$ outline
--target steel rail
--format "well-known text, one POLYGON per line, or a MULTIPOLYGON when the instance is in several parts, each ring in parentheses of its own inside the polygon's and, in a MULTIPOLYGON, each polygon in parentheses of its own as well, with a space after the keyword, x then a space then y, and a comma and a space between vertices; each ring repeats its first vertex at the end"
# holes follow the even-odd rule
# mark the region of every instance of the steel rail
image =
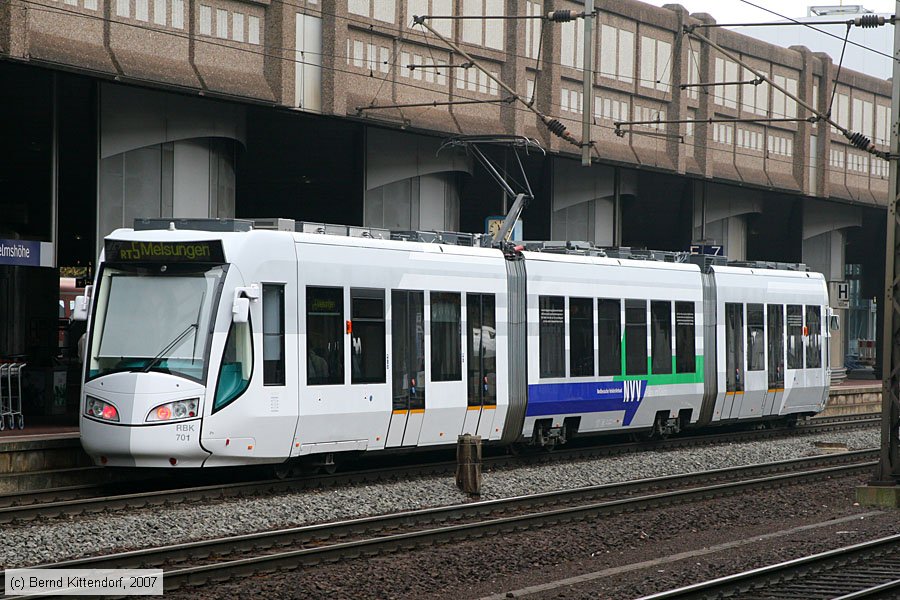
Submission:
MULTIPOLYGON (((273 479, 218 483, 200 486, 172 487, 171 482, 162 481, 149 486, 159 488, 142 491, 127 491, 129 485, 140 485, 142 489, 148 486, 147 481, 136 484, 129 483, 113 486, 109 484, 73 486, 30 492, 18 492, 0 496, 0 523, 44 517, 90 513, 127 508, 140 508, 158 505, 254 496, 271 493, 288 493, 325 487, 394 479, 398 477, 417 477, 452 473, 456 467, 456 461, 438 461, 405 466, 362 469, 333 475, 321 475, 287 480, 273 479), (110 495, 110 487, 125 488, 123 492, 110 495)), ((867 415, 862 419, 839 417, 832 421, 805 424, 794 429, 779 429, 760 431, 745 431, 644 442, 634 442, 583 447, 515 457, 511 456, 487 457, 483 460, 484 467, 497 468, 587 459, 652 450, 680 448, 795 435, 807 435, 823 431, 834 431, 879 423, 878 419, 867 415)))
POLYGON ((703 598, 741 592, 764 592, 768 589, 778 588, 778 598, 821 598, 823 589, 836 590, 835 576, 840 578, 842 587, 859 586, 853 591, 840 592, 830 598, 844 600, 879 596, 887 591, 900 589, 900 582, 897 578, 897 566, 900 562, 900 535, 894 535, 812 555, 642 597, 638 600, 683 600, 693 598, 703 598), (855 585, 850 578, 857 580, 855 585))
POLYGON ((186 562, 189 566, 166 571, 166 589, 276 569, 317 563, 366 554, 379 554, 396 550, 550 525, 737 494, 748 490, 775 487, 868 471, 876 464, 877 450, 819 456, 719 470, 542 493, 517 497, 426 509, 221 538, 64 561, 34 568, 127 568, 159 566, 171 568, 186 562), (228 560, 222 558, 238 552, 257 552, 266 549, 266 554, 228 560), (353 536, 371 536, 371 532, 397 531, 404 528, 413 530, 348 540, 353 536), (634 494, 667 486, 680 489, 642 495, 634 494), (304 548, 278 551, 279 547, 299 546, 304 548), (428 528, 433 523, 456 523, 428 528), (707 484, 721 479, 732 479, 723 483, 707 484), (504 513, 514 513, 509 516, 495 516, 504 513))

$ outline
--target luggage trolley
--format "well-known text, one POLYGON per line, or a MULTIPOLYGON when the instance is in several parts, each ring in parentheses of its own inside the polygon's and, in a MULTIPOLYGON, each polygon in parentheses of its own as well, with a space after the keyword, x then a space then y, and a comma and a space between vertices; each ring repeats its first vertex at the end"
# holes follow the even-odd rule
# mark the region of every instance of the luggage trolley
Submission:
POLYGON ((17 425, 19 429, 24 429, 24 417, 22 411, 22 372, 28 363, 5 363, 0 365, 0 432, 7 427, 14 430, 17 425))
POLYGON ((9 390, 10 386, 9 371, 13 363, 0 363, 0 431, 6 428, 7 414, 11 414, 11 402, 9 390))

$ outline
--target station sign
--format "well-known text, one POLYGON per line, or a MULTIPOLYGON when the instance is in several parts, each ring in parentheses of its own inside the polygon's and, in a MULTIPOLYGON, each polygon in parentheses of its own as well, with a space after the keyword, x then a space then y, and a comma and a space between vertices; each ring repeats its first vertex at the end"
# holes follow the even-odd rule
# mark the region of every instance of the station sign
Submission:
POLYGON ((160 241, 139 241, 105 240, 105 256, 107 262, 122 263, 225 263, 221 240, 187 241, 168 242, 160 241))
POLYGON ((53 267, 53 243, 29 240, 0 239, 0 265, 46 267, 53 267))
POLYGON ((718 244, 690 244, 690 254, 699 255, 723 256, 724 254, 722 245, 718 244))
POLYGON ((832 308, 843 309, 850 309, 850 297, 849 282, 845 281, 832 281, 828 283, 829 289, 829 295, 830 305, 832 308))

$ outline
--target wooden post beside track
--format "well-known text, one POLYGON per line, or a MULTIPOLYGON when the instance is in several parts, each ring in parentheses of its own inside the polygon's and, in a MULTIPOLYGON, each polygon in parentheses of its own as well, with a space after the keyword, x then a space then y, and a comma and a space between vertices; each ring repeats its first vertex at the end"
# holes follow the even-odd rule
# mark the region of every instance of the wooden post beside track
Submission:
POLYGON ((481 462, 482 455, 481 446, 481 437, 468 434, 458 436, 457 457, 456 484, 462 491, 472 496, 480 495, 482 479, 481 462))

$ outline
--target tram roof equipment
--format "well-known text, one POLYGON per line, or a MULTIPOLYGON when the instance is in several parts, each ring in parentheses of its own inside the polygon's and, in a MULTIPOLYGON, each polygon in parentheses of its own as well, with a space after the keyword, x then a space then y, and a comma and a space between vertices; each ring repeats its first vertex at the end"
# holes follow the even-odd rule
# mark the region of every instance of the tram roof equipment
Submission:
MULTIPOLYGON (((491 247, 495 245, 491 237, 485 234, 442 231, 392 230, 382 228, 299 221, 281 218, 222 219, 215 218, 135 218, 134 226, 135 231, 183 229, 216 232, 244 232, 254 230, 270 230, 400 241, 473 247, 491 247)), ((610 247, 598 246, 588 241, 552 240, 548 241, 518 241, 516 248, 531 252, 600 257, 620 259, 696 264, 706 273, 713 266, 725 266, 756 269, 783 270, 805 272, 809 270, 807 264, 772 261, 729 260, 723 255, 695 254, 685 251, 668 251, 629 247, 610 247)))

